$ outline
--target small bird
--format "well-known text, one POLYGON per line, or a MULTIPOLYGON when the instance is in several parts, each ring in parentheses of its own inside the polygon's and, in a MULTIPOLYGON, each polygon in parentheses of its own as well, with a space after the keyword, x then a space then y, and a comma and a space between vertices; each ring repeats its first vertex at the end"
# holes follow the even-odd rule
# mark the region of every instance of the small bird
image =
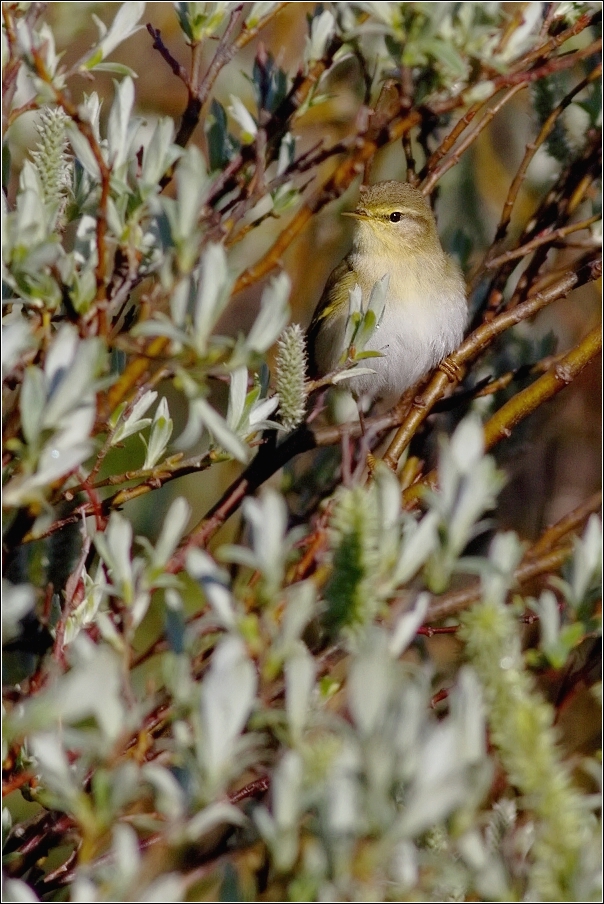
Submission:
MULTIPOLYGON (((356 220, 352 251, 331 274, 315 312, 307 334, 310 378, 324 376, 338 368, 346 351, 345 340, 350 291, 359 285, 365 308, 374 285, 388 275, 388 286, 383 314, 377 328, 363 349, 381 352, 381 357, 370 357, 366 363, 376 372, 352 377, 346 383, 358 401, 364 396, 372 402, 380 400, 383 407, 392 407, 401 396, 461 343, 467 318, 465 285, 459 266, 442 248, 431 208, 420 191, 405 183, 386 181, 361 190, 360 199, 355 211, 345 214, 356 220)), ((271 431, 252 462, 224 494, 193 532, 197 543, 206 542, 216 528, 237 508, 244 496, 251 494, 296 455, 316 447, 315 436, 306 421, 278 443, 275 431, 271 431)))
POLYGON ((358 284, 366 308, 371 291, 378 280, 389 277, 385 306, 381 321, 364 348, 382 353, 380 357, 372 357, 365 362, 376 373, 350 378, 345 384, 357 398, 368 397, 370 401, 381 399, 385 407, 391 407, 401 396, 461 343, 467 319, 467 305, 464 279, 458 265, 442 248, 431 208, 421 192, 407 183, 387 181, 362 189, 356 210, 344 214, 356 220, 352 250, 331 274, 313 316, 308 332, 309 368, 311 377, 324 376, 337 368, 345 351, 344 343, 350 291, 358 284))

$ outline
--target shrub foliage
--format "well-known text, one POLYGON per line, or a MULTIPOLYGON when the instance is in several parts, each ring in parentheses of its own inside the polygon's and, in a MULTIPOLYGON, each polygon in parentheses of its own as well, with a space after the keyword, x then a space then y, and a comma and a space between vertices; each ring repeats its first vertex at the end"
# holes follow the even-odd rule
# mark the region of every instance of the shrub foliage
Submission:
MULTIPOLYGON (((498 446, 526 437, 542 405, 569 385, 599 354, 602 333, 582 318, 578 342, 560 354, 528 326, 545 307, 578 305, 574 292, 600 276, 600 3, 177 3, 162 12, 173 19, 170 41, 151 21, 159 5, 111 4, 94 44, 74 62, 57 49, 61 4, 5 2, 3 8, 4 749, 4 889, 6 900, 599 900, 598 769, 592 747, 569 759, 557 723, 563 707, 578 696, 594 708, 600 603, 599 496, 589 497, 530 540, 500 526, 497 499, 506 480, 498 446), (343 426, 313 415, 320 387, 307 381, 304 332, 291 321, 292 284, 282 260, 324 207, 385 172, 436 198, 441 188, 461 212, 443 239, 460 259, 468 280, 471 325, 463 345, 415 391, 415 401, 343 426), (511 167, 494 221, 471 191, 485 162, 483 141, 510 111, 530 111, 528 143, 511 167), (149 67, 184 90, 181 116, 142 115, 137 94, 148 73, 114 61, 115 50, 143 40, 149 67), (177 481, 204 472, 213 493, 228 460, 250 467, 197 524, 177 481), (306 31, 300 47, 280 47, 280 23, 289 15, 306 31), (142 530, 137 498, 154 504, 154 531, 142 530), (241 321, 236 298, 257 291, 253 317, 241 321), (239 532, 215 534, 239 510, 239 532), (115 76, 109 97, 100 98, 105 72, 115 76), (319 141, 308 124, 330 125, 319 141), (376 460, 369 478, 364 463, 371 448, 376 460)), ((371 366, 362 349, 376 322, 374 311, 357 309, 351 294, 349 359, 327 381, 345 386, 350 369, 371 366)))

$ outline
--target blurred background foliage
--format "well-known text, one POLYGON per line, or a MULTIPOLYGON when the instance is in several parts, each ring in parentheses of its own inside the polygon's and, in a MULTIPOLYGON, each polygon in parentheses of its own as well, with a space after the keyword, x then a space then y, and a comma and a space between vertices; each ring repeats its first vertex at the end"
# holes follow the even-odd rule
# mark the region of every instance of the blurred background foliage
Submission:
POLYGON ((8 355, 4 386, 5 737, 4 762, 5 896, 16 900, 598 900, 597 812, 600 562, 601 373, 598 366, 560 364, 565 389, 508 422, 487 456, 480 427, 593 334, 601 318, 597 252, 601 231, 601 4, 595 3, 5 3, 3 31, 5 223, 3 297, 8 355), (394 476, 380 467, 369 486, 359 480, 365 447, 352 441, 354 480, 340 466, 339 437, 289 464, 281 477, 200 543, 193 528, 241 471, 266 422, 280 417, 266 380, 286 318, 306 327, 328 276, 349 248, 350 228, 340 213, 355 204, 359 183, 386 179, 415 180, 431 195, 444 247, 460 260, 468 280, 473 329, 570 279, 567 288, 512 329, 489 337, 468 368, 461 401, 424 421, 394 476), (554 111, 554 127, 537 145, 501 235, 497 228, 526 153, 554 111), (485 263, 581 220, 586 226, 518 256, 520 267, 485 263), (466 126, 439 159, 438 149, 465 115, 466 126), (71 512, 86 504, 87 528, 71 512), (486 378, 501 383, 478 398, 486 378))

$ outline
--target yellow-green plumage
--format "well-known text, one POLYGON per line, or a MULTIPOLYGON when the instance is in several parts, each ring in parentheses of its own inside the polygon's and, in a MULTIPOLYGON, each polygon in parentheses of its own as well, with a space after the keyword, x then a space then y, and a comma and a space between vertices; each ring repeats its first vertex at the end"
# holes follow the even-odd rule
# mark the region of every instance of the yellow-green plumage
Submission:
POLYGON ((429 204, 420 192, 407 184, 392 181, 380 183, 362 190, 357 208, 350 214, 356 221, 352 251, 330 275, 308 331, 309 357, 311 377, 323 375, 335 369, 344 350, 344 337, 350 291, 359 284, 365 305, 375 283, 388 273, 389 285, 382 322, 365 348, 381 352, 383 357, 372 358, 368 363, 377 373, 350 379, 348 386, 358 396, 365 395, 392 404, 409 388, 460 344, 467 319, 467 307, 464 281, 457 263, 443 251, 429 204))

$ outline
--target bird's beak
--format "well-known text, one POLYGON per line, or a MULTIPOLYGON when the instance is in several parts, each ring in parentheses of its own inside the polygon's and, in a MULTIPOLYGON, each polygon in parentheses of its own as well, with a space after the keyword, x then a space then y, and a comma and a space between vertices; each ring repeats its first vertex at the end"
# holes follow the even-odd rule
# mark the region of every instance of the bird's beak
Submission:
POLYGON ((369 215, 363 212, 359 211, 343 211, 341 215, 362 220, 370 219, 369 215))

